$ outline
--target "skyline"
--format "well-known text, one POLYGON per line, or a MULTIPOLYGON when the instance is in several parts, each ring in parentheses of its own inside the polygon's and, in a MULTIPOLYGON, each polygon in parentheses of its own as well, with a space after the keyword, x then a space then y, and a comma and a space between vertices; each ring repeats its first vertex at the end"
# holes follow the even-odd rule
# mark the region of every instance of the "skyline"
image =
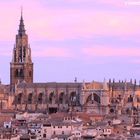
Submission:
POLYGON ((140 80, 140 43, 139 39, 140 35, 140 22, 139 17, 140 11, 139 6, 140 8, 139 1, 133 5, 131 0, 123 0, 113 1, 107 0, 69 0, 71 1, 59 0, 55 1, 49 0, 47 2, 43 0, 40 2, 36 0, 29 0, 28 4, 23 1, 14 0, 8 1, 9 0, 0 2, 1 9, 0 10, 1 23, 0 30, 0 65, 2 66, 0 70, 0 76, 3 83, 9 83, 10 75, 10 63, 12 59, 12 52, 15 41, 15 36, 17 33, 20 17, 20 6, 23 5, 23 15, 26 32, 29 38, 29 43, 32 50, 32 60, 34 64, 34 82, 73 82, 76 76, 79 82, 86 81, 103 81, 104 78, 109 79, 109 78, 113 79, 114 78, 118 80, 126 80, 135 79, 140 80))

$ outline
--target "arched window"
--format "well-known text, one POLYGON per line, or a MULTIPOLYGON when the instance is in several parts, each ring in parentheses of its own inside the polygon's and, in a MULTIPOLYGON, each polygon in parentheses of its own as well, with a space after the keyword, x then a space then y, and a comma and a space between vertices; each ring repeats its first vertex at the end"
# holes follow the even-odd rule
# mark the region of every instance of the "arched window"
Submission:
POLYGON ((28 96, 28 104, 32 104, 32 94, 31 92, 28 96))
POLYGON ((20 77, 24 77, 24 73, 23 69, 20 69, 20 75, 19 73, 20 77))
POLYGON ((41 104, 42 104, 43 98, 43 93, 40 93, 38 96, 38 103, 41 104))
POLYGON ((86 103, 93 103, 93 99, 92 95, 93 94, 89 95, 86 101, 86 103))
POLYGON ((19 93, 16 97, 16 102, 17 104, 21 104, 22 98, 22 93, 19 93))
POLYGON ((18 69, 16 69, 15 72, 15 77, 18 77, 19 73, 18 75, 18 69))
POLYGON ((64 92, 61 92, 59 98, 59 103, 62 104, 64 103, 64 92))
POLYGON ((94 100, 99 103, 100 103, 100 97, 96 94, 94 94, 94 100))
POLYGON ((49 102, 51 105, 53 101, 55 96, 54 93, 55 92, 51 92, 49 96, 49 102))
POLYGON ((24 45, 23 52, 23 58, 25 62, 26 53, 26 49, 24 45))
POLYGON ((76 92, 71 92, 70 97, 70 101, 72 105, 76 105, 76 100, 77 100, 76 96, 76 92))
POLYGON ((16 49, 14 49, 14 62, 16 62, 16 49))

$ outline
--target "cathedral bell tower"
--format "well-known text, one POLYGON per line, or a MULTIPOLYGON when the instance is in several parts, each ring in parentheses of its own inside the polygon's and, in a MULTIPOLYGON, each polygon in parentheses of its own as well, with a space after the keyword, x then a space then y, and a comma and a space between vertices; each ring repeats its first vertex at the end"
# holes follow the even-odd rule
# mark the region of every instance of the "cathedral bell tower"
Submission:
POLYGON ((16 41, 13 49, 13 53, 12 62, 10 64, 10 84, 13 85, 14 85, 19 82, 23 82, 23 81, 27 83, 33 83, 33 64, 31 58, 31 49, 28 43, 28 35, 26 34, 26 30, 25 30, 23 17, 21 11, 21 16, 20 21, 18 33, 16 36, 16 41))

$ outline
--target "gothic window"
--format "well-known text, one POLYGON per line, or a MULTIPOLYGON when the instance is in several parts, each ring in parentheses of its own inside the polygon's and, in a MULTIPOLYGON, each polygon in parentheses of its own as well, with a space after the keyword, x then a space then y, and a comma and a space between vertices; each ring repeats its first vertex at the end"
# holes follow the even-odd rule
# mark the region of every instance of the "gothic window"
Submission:
POLYGON ((21 104, 22 96, 21 92, 20 94, 18 94, 16 98, 17 98, 16 102, 18 103, 16 104, 21 104))
POLYGON ((70 97, 70 101, 72 105, 76 105, 76 92, 71 92, 70 97))
POLYGON ((16 62, 16 50, 14 50, 14 62, 16 62))
POLYGON ((22 45, 19 50, 19 62, 22 62, 22 45))
POLYGON ((22 77, 24 77, 24 73, 23 69, 20 69, 20 74, 18 74, 22 77))
POLYGON ((59 103, 62 104, 64 103, 64 92, 61 92, 59 98, 59 103))
POLYGON ((16 69, 15 72, 15 77, 24 77, 24 73, 23 69, 16 69))
POLYGON ((93 104, 95 100, 97 103, 100 103, 100 96, 98 96, 98 95, 94 93, 95 94, 91 93, 93 94, 89 95, 86 101, 86 103, 90 103, 93 104))
POLYGON ((16 69, 15 72, 15 77, 18 77, 18 69, 16 69))
POLYGON ((23 57, 25 62, 26 53, 26 50, 24 46, 23 53, 23 57))
POLYGON ((94 94, 94 100, 99 103, 100 103, 100 97, 96 94, 94 94))
POLYGON ((51 92, 49 98, 49 103, 52 104, 54 97, 54 92, 51 92))
POLYGON ((31 104, 32 102, 32 94, 31 92, 28 96, 28 104, 31 104))
POLYGON ((42 104, 43 98, 43 93, 40 93, 38 96, 38 103, 41 104, 42 104))
POLYGON ((86 101, 86 103, 91 103, 92 105, 93 101, 93 96, 92 95, 93 94, 89 95, 86 101))

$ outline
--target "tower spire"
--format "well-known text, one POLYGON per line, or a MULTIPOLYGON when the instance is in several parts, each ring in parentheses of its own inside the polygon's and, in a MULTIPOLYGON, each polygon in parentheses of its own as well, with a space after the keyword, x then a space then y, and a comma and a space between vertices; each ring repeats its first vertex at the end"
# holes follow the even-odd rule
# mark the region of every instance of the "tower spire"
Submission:
POLYGON ((19 27, 18 33, 20 36, 25 35, 25 30, 26 32, 24 25, 23 14, 23 10, 21 6, 21 15, 19 27))
POLYGON ((33 64, 31 58, 31 49, 28 43, 28 36, 25 32, 23 16, 23 11, 21 6, 20 19, 20 21, 18 33, 16 36, 15 43, 13 51, 13 55, 12 62, 10 64, 10 84, 12 89, 16 83, 25 81, 27 83, 33 83, 33 64))
POLYGON ((21 5, 21 18, 23 14, 23 7, 21 5))

